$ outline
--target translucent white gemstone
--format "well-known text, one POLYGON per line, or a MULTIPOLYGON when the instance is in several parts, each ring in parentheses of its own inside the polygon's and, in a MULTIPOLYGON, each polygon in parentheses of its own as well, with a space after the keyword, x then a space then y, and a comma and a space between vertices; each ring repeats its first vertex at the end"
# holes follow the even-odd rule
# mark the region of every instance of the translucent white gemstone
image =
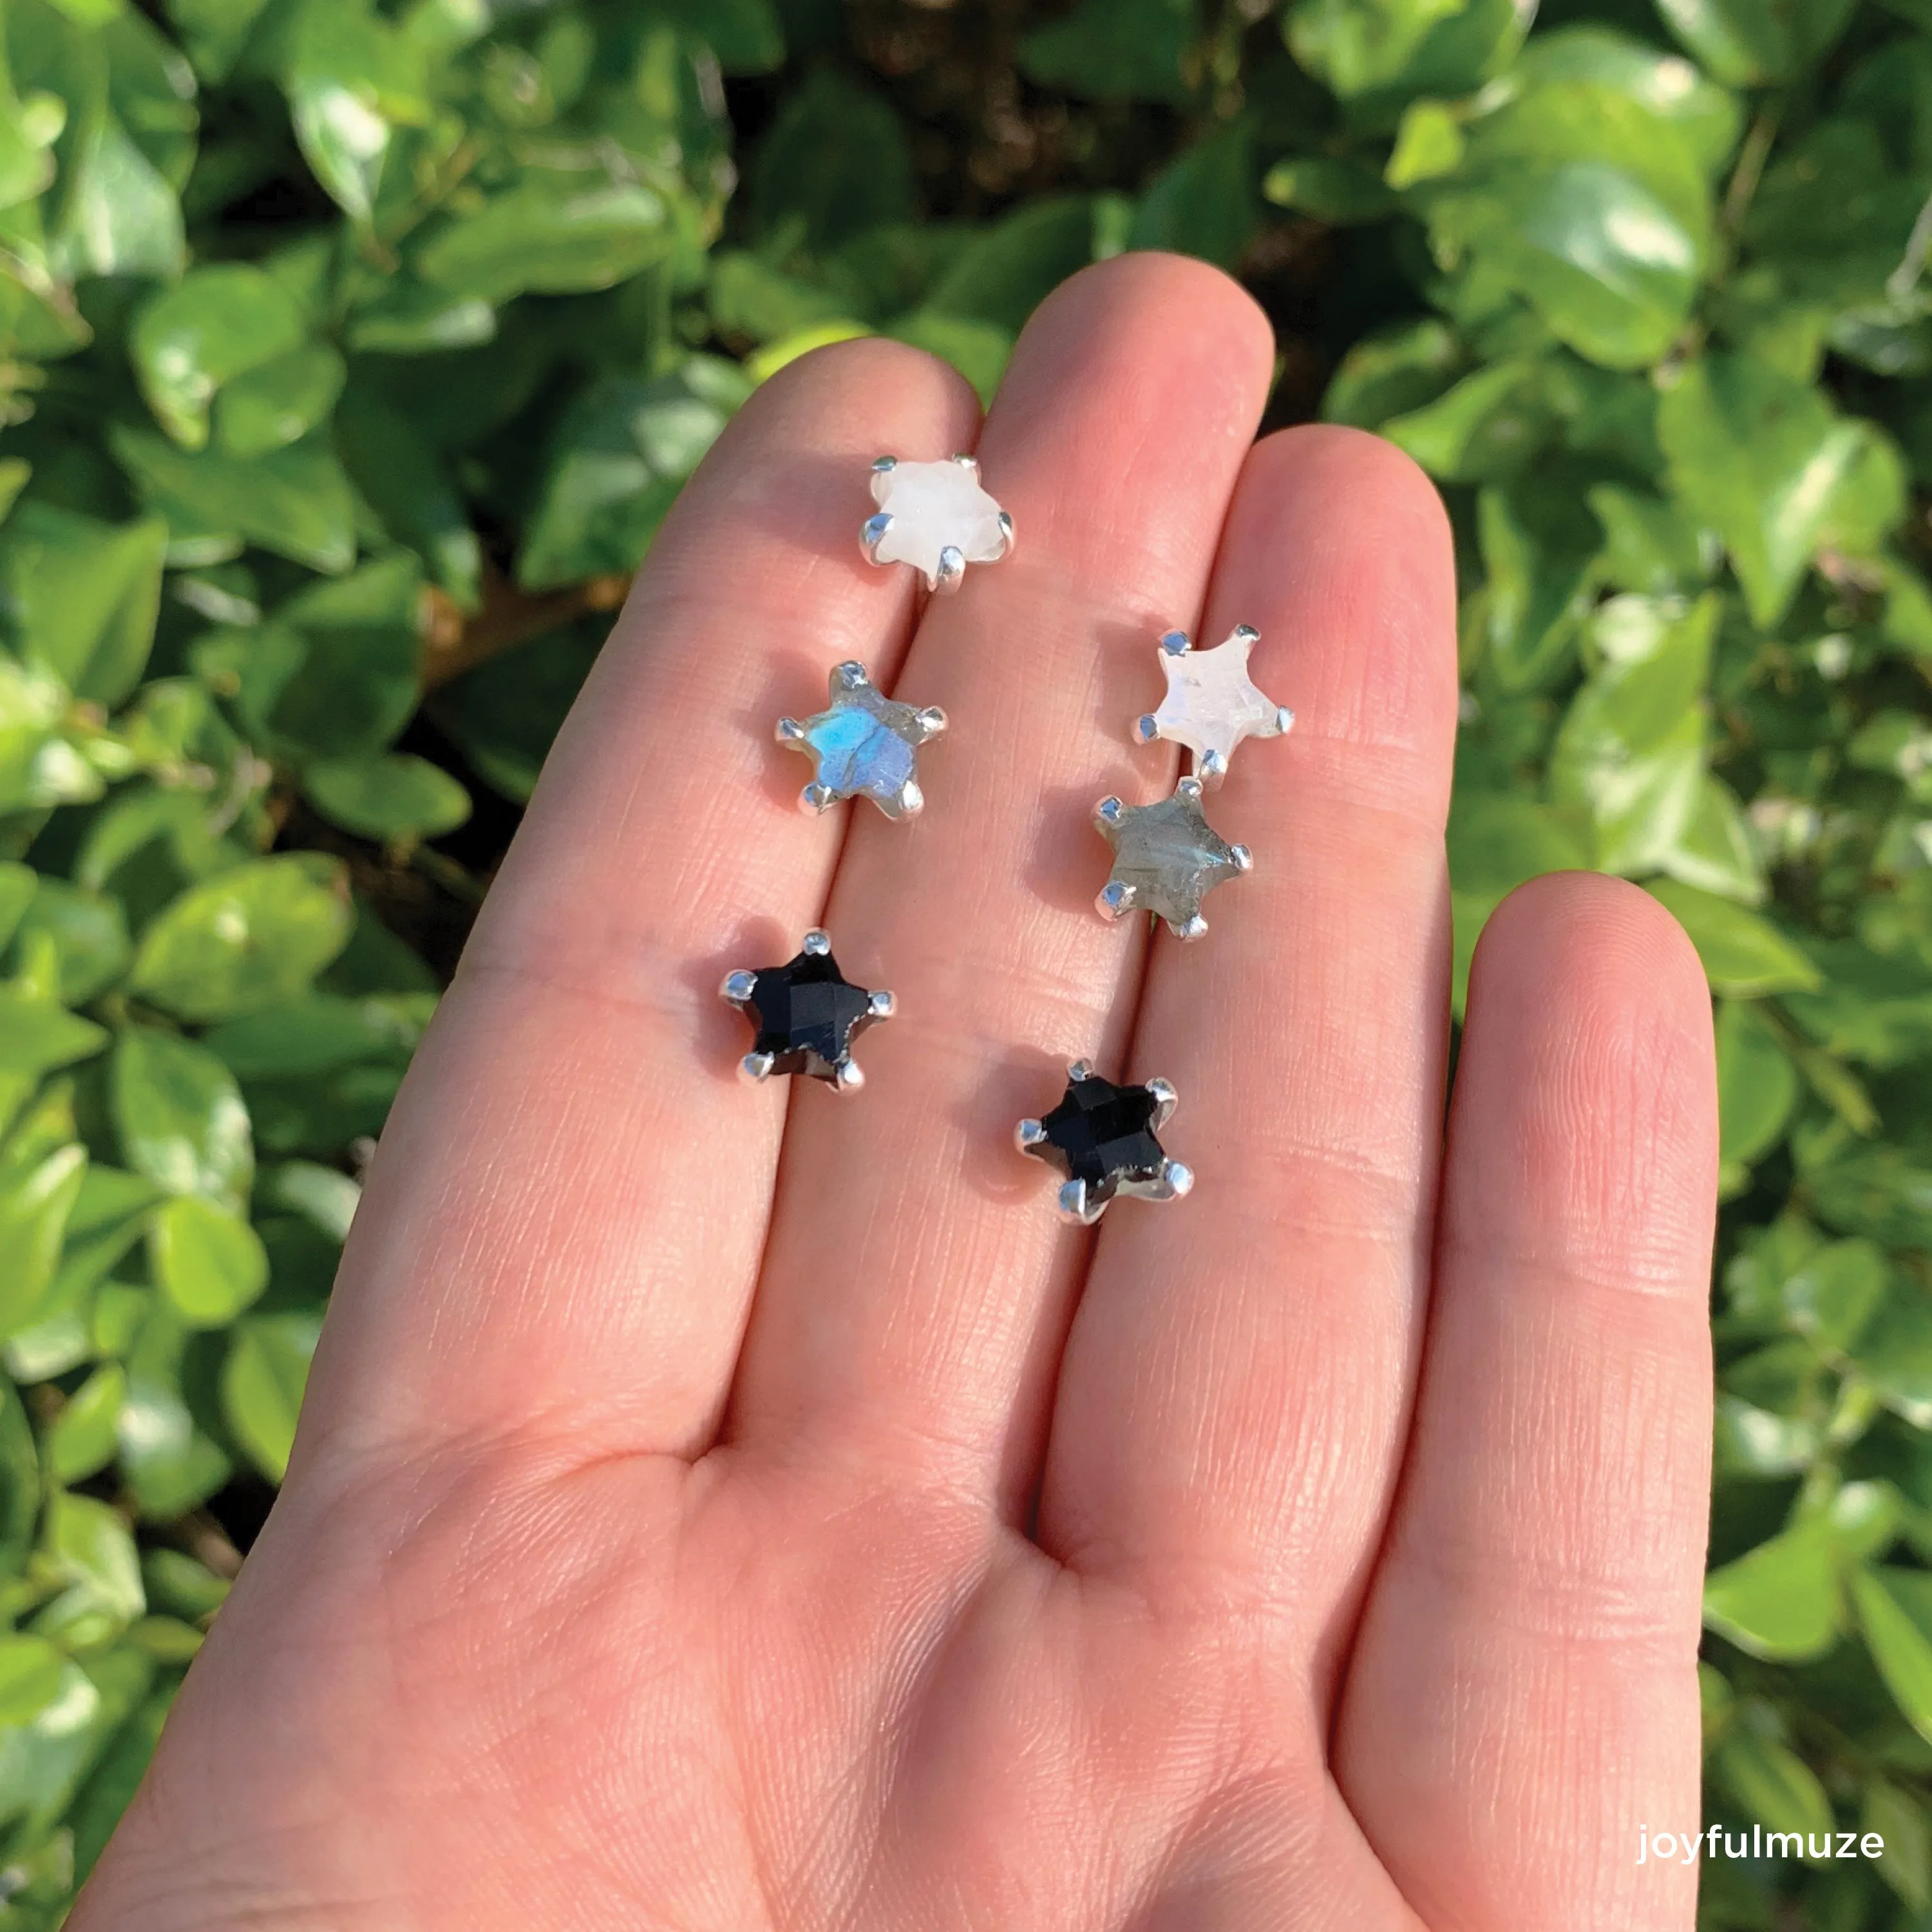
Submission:
POLYGON ((981 485, 974 467, 949 460, 931 462, 899 462, 890 470, 874 471, 872 487, 875 502, 892 520, 874 553, 878 562, 904 562, 922 572, 931 584, 938 580, 942 551, 956 548, 966 564, 996 562, 1005 553, 1009 542, 1000 522, 1000 506, 981 485))
POLYGON ((1276 705, 1253 684, 1247 666, 1256 637, 1252 631, 1238 628, 1222 645, 1209 650, 1162 651, 1161 662, 1168 683, 1166 697, 1152 716, 1158 736, 1184 746, 1195 754, 1197 768, 1212 753, 1224 767, 1240 743, 1250 736, 1270 737, 1282 735, 1292 724, 1292 715, 1276 705))

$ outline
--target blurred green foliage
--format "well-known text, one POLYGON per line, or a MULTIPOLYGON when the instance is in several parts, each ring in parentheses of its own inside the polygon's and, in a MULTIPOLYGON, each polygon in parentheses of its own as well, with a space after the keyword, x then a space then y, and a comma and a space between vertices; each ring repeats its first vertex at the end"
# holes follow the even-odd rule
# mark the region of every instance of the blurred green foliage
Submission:
POLYGON ((286 1454, 365 1139, 376 1132, 474 904, 629 570, 716 430, 757 382, 813 344, 870 330, 926 346, 991 392, 1026 314, 1068 272, 1122 248, 1180 248, 1243 273, 1274 313, 1284 352, 1275 419, 1320 411, 1393 437, 1442 484, 1461 546, 1464 723, 1450 846, 1460 987, 1482 920, 1514 884, 1550 867, 1590 865, 1642 880, 1690 931, 1718 1001, 1726 1195, 1715 1304, 1720 1405, 1706 1680, 1711 1817, 1882 1832, 1880 1864, 1710 1868, 1708 1926, 1932 1927, 1932 599, 1923 499, 1932 489, 1932 4, 1914 0, 1079 0, 1069 7, 722 0, 0 0, 0 1929, 55 1925, 137 1780, 164 1712, 286 1454))

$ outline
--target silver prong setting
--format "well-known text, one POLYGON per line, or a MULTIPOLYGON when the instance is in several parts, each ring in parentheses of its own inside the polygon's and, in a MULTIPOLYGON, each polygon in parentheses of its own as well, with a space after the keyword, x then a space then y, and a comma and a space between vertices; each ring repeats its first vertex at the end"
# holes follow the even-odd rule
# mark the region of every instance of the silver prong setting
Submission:
POLYGON ((802 951, 810 956, 820 957, 829 956, 831 951, 831 942, 826 932, 820 928, 813 928, 805 934, 802 944, 802 951))
POLYGON ((1076 1084, 1093 1077, 1094 1068, 1091 1061, 1083 1058, 1070 1062, 1067 1067, 1067 1077, 1070 1082, 1076 1084))
POLYGON ((1092 1226, 1106 1206, 1104 1202, 1096 1207, 1089 1204, 1085 1182, 1077 1178, 1066 1180, 1057 1192, 1057 1208, 1061 1217, 1070 1223, 1084 1226, 1092 1226))
POLYGON ((1178 1105, 1178 1095, 1172 1084, 1162 1078, 1157 1077, 1145 1082, 1145 1090, 1155 1102, 1156 1109, 1152 1124, 1156 1133, 1171 1119, 1178 1105))
POLYGON ((1198 801, 1203 796, 1204 787, 1202 779, 1196 776, 1190 776, 1182 777, 1177 784, 1175 796, 1180 798, 1190 799, 1198 801))
POLYGON ((888 475, 897 467, 898 460, 895 455, 884 454, 874 459, 871 466, 876 475, 888 475))
POLYGON ((1230 859, 1239 872, 1244 875, 1251 872, 1255 864, 1252 850, 1244 843, 1235 843, 1229 848, 1230 859))
POLYGON ((1234 640, 1251 644, 1258 640, 1260 634, 1258 630, 1251 626, 1243 623, 1234 626, 1232 635, 1234 640))
POLYGON ((1094 816, 1097 824, 1106 826, 1118 826, 1124 818, 1125 808, 1122 800, 1117 796, 1109 796, 1100 802, 1095 808, 1094 816))
POLYGON ((778 720, 775 728, 775 737, 778 744, 788 746, 802 742, 806 736, 806 728, 799 720, 787 716, 778 720))
POLYGON ((980 465, 976 457, 970 453, 956 452, 950 459, 954 464, 965 470, 976 479, 980 474, 980 465))
POLYGON ((1228 760, 1220 750, 1211 748, 1203 753, 1198 761, 1196 770, 1205 787, 1210 789, 1218 788, 1225 779, 1228 769, 1228 760))
POLYGON ((1170 923, 1170 928, 1178 939, 1185 943, 1195 943, 1205 937, 1209 929, 1208 922, 1198 913, 1180 924, 1170 923))
POLYGON ((922 790, 916 780, 909 778, 905 781, 892 800, 887 815, 898 818, 908 818, 917 816, 923 811, 926 802, 922 790))
POLYGON ((728 1004, 741 1007, 750 1001, 755 991, 758 976, 754 971, 737 968, 727 974, 721 984, 719 996, 728 1004))
POLYGON ((893 519, 890 513, 880 511, 867 519, 862 529, 861 537, 862 548, 868 562, 876 566, 882 563, 878 549, 892 526, 893 519))
POLYGON ((1046 1142, 1046 1135, 1043 1124, 1037 1118, 1028 1118, 1018 1121, 1015 1130, 1015 1144, 1022 1153, 1031 1153, 1046 1142))
POLYGON ((880 1022, 889 1021, 896 1016, 897 1011, 896 996, 887 988, 870 992, 868 1000, 868 1014, 872 1020, 880 1022))
POLYGON ((1154 713, 1143 713, 1137 718, 1134 729, 1137 742, 1142 745, 1150 745, 1157 740, 1160 736, 1159 721, 1154 713))
POLYGON ((1186 655, 1192 648, 1191 640, 1185 631, 1174 629, 1164 633, 1158 640, 1158 647, 1165 656, 1173 657, 1186 655))
POLYGON ((1288 706, 1279 706, 1276 713, 1276 736, 1286 735, 1293 729, 1295 721, 1295 712, 1288 706))
POLYGON ((1145 1180, 1122 1182, 1118 1192, 1151 1202, 1165 1202, 1184 1197, 1192 1190, 1196 1178, 1191 1168, 1180 1162, 1168 1158, 1156 1175, 1145 1180))
POLYGON ((964 552, 956 545, 947 544, 940 550, 937 573, 932 580, 932 588, 938 594, 950 595, 957 591, 963 580, 966 566, 964 552))
POLYGON ((862 1070, 856 1063, 848 1058, 838 1064, 831 1084, 836 1093, 843 1095, 855 1093, 862 1089, 866 1083, 866 1077, 862 1070))
POLYGON ((799 802, 800 810, 807 815, 816 816, 823 813, 836 802, 836 794, 829 788, 815 781, 807 784, 800 793, 799 802))
POLYGON ((997 520, 1003 541, 999 560, 1004 560, 1012 554, 1016 540, 1014 522, 1010 513, 1001 509, 997 520))
POLYGON ((1131 885, 1117 880, 1110 880, 1096 896, 1095 903, 1098 911, 1111 920, 1118 920, 1128 916, 1134 910, 1135 890, 1131 885))
POLYGON ((770 1078, 775 1063, 774 1056, 768 1053, 753 1052, 745 1056, 739 1063, 740 1078, 748 1084, 760 1084, 770 1078))
POLYGON ((856 661, 845 661, 836 668, 832 677, 836 688, 848 692, 856 692, 866 688, 871 682, 864 664, 856 661))
POLYGON ((917 712, 917 722, 925 738, 928 740, 943 735, 949 727, 950 720, 944 708, 934 706, 922 708, 917 712))

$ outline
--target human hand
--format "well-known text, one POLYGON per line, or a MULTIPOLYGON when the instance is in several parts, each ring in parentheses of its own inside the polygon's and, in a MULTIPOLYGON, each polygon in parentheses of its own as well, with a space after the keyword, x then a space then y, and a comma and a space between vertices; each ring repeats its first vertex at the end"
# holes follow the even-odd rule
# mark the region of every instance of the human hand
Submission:
POLYGON ((1457 699, 1451 547, 1440 505, 1406 458, 1358 432, 1301 428, 1250 447, 1270 373, 1268 329, 1235 285, 1198 263, 1139 255, 1076 277, 1028 327, 983 432, 964 385, 930 358, 882 340, 824 350, 779 374, 748 403, 674 510, 573 716, 386 1132, 337 1286, 286 1489, 184 1688, 146 1783, 70 1920, 70 1932, 398 1932, 515 1926, 521 1932, 1277 1932, 1688 1928, 1695 1872, 1635 1863, 1639 1828, 1678 1828, 1697 1808, 1696 1640, 1710 1428, 1706 1288, 1717 1162, 1709 1005, 1695 955, 1650 897, 1618 881, 1564 875, 1524 887, 1495 916, 1479 950, 1445 1144, 1449 912, 1442 843, 1457 699), (1096 798, 1156 796, 1165 748, 1130 750, 1123 729, 1158 694, 1153 638, 1177 625, 1211 640, 1256 625, 1257 681, 1298 712, 1294 736, 1238 758, 1213 815, 1258 855, 1198 949, 1096 918, 1096 798), (1183 1101, 1167 1143, 1198 1177, 1185 1202, 1117 1206, 1093 1235, 1054 1217, 1052 1176, 1012 1150, 1012 1122, 1052 1105, 1078 1056, 1120 1078, 1168 1077, 1183 1101), (769 732, 847 657, 952 719, 910 826, 856 806, 810 820, 769 732), (736 1078, 745 1028, 716 994, 725 968, 784 958, 822 922, 851 978, 897 992, 900 1017, 864 1040, 865 1093, 736 1078), (855 547, 868 460, 976 446, 1021 538, 1014 556, 918 613, 908 571, 868 569, 855 547))

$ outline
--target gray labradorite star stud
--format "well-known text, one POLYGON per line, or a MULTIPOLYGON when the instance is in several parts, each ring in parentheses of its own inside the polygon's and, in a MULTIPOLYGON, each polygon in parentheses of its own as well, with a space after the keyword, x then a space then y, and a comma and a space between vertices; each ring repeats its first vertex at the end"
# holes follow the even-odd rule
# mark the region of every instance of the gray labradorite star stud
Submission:
POLYGON ((1118 1194, 1166 1202, 1187 1194, 1195 1182, 1191 1169, 1166 1156, 1156 1135, 1174 1112, 1178 1097, 1171 1084, 1158 1078, 1139 1086, 1120 1086, 1095 1075, 1090 1063, 1082 1060, 1070 1065, 1065 1097, 1044 1119, 1023 1119, 1016 1130, 1016 1143, 1023 1152, 1048 1162, 1067 1177, 1058 1192, 1058 1208, 1064 1218, 1083 1226, 1092 1226, 1118 1194))
POLYGON ((818 775, 800 795, 801 808, 817 814, 842 800, 868 797, 888 817, 895 820, 915 815, 925 803, 916 777, 916 749, 947 728, 945 713, 938 707, 920 708, 886 698, 874 688, 862 664, 849 661, 836 667, 829 676, 830 709, 803 722, 784 717, 776 727, 777 742, 813 758, 818 775))
POLYGON ((1209 928, 1199 909, 1204 895, 1225 880, 1251 871, 1253 858, 1246 846, 1228 844, 1208 824, 1202 806, 1202 781, 1183 776, 1172 798, 1142 807, 1126 806, 1117 797, 1106 798, 1096 808, 1095 823, 1114 849, 1114 861, 1109 880, 1096 898, 1098 910, 1111 920, 1142 910, 1158 916, 1184 940, 1198 940, 1209 928))
POLYGON ((830 1083, 840 1093, 853 1092, 864 1085, 863 1073, 851 1058, 852 1045, 867 1027, 893 1017, 897 1005, 890 992, 866 990, 847 982, 837 966, 826 933, 817 928, 806 934, 800 954, 783 967, 732 971, 722 982, 721 996, 745 1013, 755 1030, 752 1051, 740 1063, 742 1076, 760 1083, 774 1076, 804 1075, 830 1083))
POLYGON ((887 455, 873 464, 872 494, 879 509, 862 526, 862 544, 867 558, 878 566, 903 562, 922 572, 931 589, 943 593, 957 590, 968 565, 995 563, 1010 552, 1015 538, 1012 519, 980 484, 978 462, 970 455, 959 454, 938 462, 905 462, 887 455))
POLYGON ((1288 733, 1294 722, 1294 712, 1268 698, 1252 681, 1248 668, 1250 654, 1259 635, 1251 626, 1238 626, 1223 644, 1207 651, 1196 650, 1185 632, 1172 630, 1160 638, 1158 648, 1168 689, 1158 710, 1140 716, 1135 730, 1142 744, 1163 739, 1183 745, 1192 753, 1193 772, 1211 790, 1224 778, 1235 748, 1247 737, 1275 737, 1288 733))

